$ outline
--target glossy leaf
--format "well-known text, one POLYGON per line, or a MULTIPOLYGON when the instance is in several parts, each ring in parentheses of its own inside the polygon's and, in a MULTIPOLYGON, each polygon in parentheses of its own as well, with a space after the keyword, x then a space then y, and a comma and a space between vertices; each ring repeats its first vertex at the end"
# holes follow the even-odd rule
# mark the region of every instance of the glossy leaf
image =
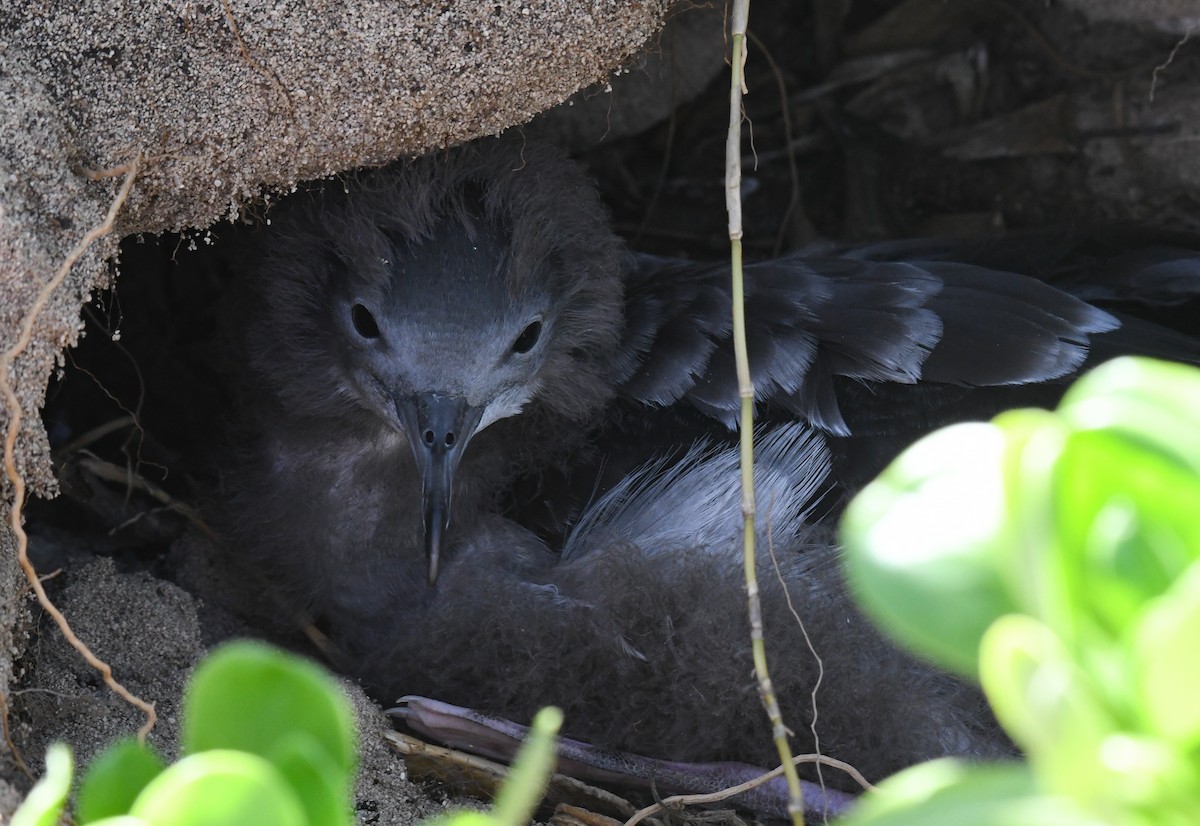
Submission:
POLYGON ((297 732, 305 732, 327 755, 332 764, 344 775, 353 774, 356 755, 354 721, 347 701, 329 675, 313 664, 260 643, 238 642, 221 647, 203 662, 194 675, 184 701, 182 742, 186 752, 192 754, 211 749, 237 749, 269 758, 279 742, 297 732))
POLYGON ((350 804, 354 776, 334 763, 327 753, 307 732, 297 731, 282 738, 267 757, 287 780, 303 806, 309 823, 324 826, 335 826, 347 824, 351 821, 350 804))
POLYGON ((501 789, 493 811, 494 822, 500 826, 522 826, 530 821, 544 794, 556 761, 556 735, 562 724, 563 714, 557 707, 547 707, 538 711, 533 720, 527 737, 516 757, 507 779, 501 789))
POLYGON ((12 826, 57 826, 70 789, 73 773, 73 759, 69 747, 61 743, 54 743, 47 750, 45 772, 29 793, 25 800, 13 815, 12 826))
MULTIPOLYGON (((1061 618, 1071 615, 1059 566, 1058 541, 1055 528, 1054 470, 1069 434, 1059 418, 1050 412, 1039 410, 1012 410, 996 417, 992 425, 999 429, 1005 445, 1000 470, 1005 512, 1003 526, 994 537, 994 563, 1012 600, 1015 610, 1035 616, 1061 618)), ((962 461, 971 461, 969 454, 962 461)))
POLYGON ((77 796, 77 813, 81 822, 87 823, 128 813, 134 801, 146 785, 165 769, 165 763, 155 752, 134 740, 128 740, 111 746, 91 763, 80 786, 77 796))
POLYGON ((1005 448, 1004 432, 991 424, 964 424, 937 432, 908 449, 849 505, 842 527, 848 580, 859 601, 887 631, 947 668, 972 676, 976 674, 978 643, 984 631, 997 617, 1018 609, 997 567, 1007 513, 1001 470, 1005 448), (948 610, 952 610, 953 622, 947 622, 948 610))
POLYGON ((1139 666, 1137 675, 1143 712, 1151 730, 1189 750, 1195 750, 1200 744, 1200 660, 1195 650, 1200 641, 1200 563, 1195 563, 1179 582, 1150 609, 1133 635, 1133 650, 1139 666))
POLYGON ((1057 464, 1055 490, 1061 566, 1074 612, 1092 617, 1106 633, 1115 638, 1134 622, 1145 604, 1167 590, 1175 579, 1191 564, 1200 545, 1200 479, 1187 468, 1156 451, 1148 451, 1118 431, 1102 430, 1071 434, 1057 464))
POLYGON ((303 807, 288 782, 274 766, 259 756, 241 751, 211 750, 186 757, 153 779, 135 801, 130 814, 158 826, 228 826, 232 824, 253 824, 257 826, 308 826, 303 807))
POLYGON ((848 817, 838 821, 841 826, 913 826, 917 824, 939 824, 945 826, 1100 826, 1100 821, 1092 819, 1065 798, 1049 796, 1039 791, 1027 767, 1017 763, 967 765, 958 761, 945 759, 922 764, 897 774, 863 797, 860 803, 848 817))
POLYGON ((1007 785, 1003 776, 920 767, 885 783, 883 796, 868 795, 854 824, 1084 823, 1091 817, 1125 826, 1182 826, 1200 822, 1200 662, 1194 651, 1200 636, 1200 426, 1200 369, 1124 358, 1099 368, 1069 391, 1058 412, 1015 411, 998 416, 991 426, 960 427, 928 437, 900 457, 848 510, 845 526, 850 581, 884 627, 962 673, 972 673, 961 659, 978 634, 979 675, 999 720, 1025 750, 1043 794, 1007 785))
POLYGON ((1112 779, 1101 770, 1100 748, 1108 735, 1118 728, 1092 682, 1051 629, 1032 617, 1012 614, 997 621, 985 635, 981 646, 980 679, 999 721, 1025 751, 1048 789, 1087 800, 1103 792, 1112 779))
POLYGON ((1140 443, 1145 451, 1156 452, 1196 474, 1200 474, 1200 429, 1188 426, 1200 406, 1200 372, 1191 366, 1143 358, 1121 358, 1109 362, 1088 373, 1069 389, 1058 409, 1060 416, 1076 430, 1115 430, 1140 443))

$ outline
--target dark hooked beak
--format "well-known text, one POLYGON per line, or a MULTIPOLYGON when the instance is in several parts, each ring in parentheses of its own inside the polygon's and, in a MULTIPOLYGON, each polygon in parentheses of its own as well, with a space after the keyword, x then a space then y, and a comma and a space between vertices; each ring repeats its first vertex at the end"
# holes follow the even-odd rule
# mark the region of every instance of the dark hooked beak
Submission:
POLYGON ((428 393, 397 401, 397 409, 405 425, 416 463, 422 478, 422 508, 429 583, 434 584, 438 577, 442 539, 449 525, 454 473, 466 447, 480 421, 482 409, 471 406, 463 397, 428 393))

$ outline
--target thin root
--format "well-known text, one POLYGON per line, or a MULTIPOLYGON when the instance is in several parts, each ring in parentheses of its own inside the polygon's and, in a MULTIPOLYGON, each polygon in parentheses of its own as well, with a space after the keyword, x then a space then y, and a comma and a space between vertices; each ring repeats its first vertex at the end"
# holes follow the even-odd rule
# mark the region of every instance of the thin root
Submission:
POLYGON ((10 510, 10 525, 17 542, 17 560, 44 610, 52 617, 67 641, 100 674, 109 688, 146 715, 146 722, 138 731, 138 739, 142 742, 155 724, 157 718, 154 705, 135 696, 116 680, 109 665, 95 656, 91 651, 74 633, 66 619, 48 598, 38 574, 28 557, 28 537, 23 528, 22 515, 26 492, 25 482, 15 464, 15 448, 21 425, 22 408, 10 381, 11 368, 16 359, 26 350, 32 339, 33 326, 52 294, 63 282, 71 269, 95 242, 111 232, 117 217, 131 190, 142 163, 142 157, 139 151, 126 166, 125 178, 102 223, 88 231, 68 255, 50 280, 42 289, 23 319, 19 336, 13 346, 0 356, 0 390, 10 417, 4 443, 4 470, 13 488, 13 500, 10 510))
POLYGON ((0 724, 2 724, 3 736, 17 767, 31 781, 35 779, 32 773, 16 745, 11 737, 9 722, 9 708, 6 697, 0 692, 0 724))
MULTIPOLYGON (((674 805, 701 805, 721 802, 729 798, 751 790, 783 774, 784 767, 780 766, 753 779, 732 787, 717 792, 701 794, 674 795, 641 809, 626 821, 622 826, 634 826, 650 815, 674 805)), ((839 760, 821 755, 798 755, 793 758, 793 765, 805 762, 811 762, 839 769, 846 773, 866 790, 871 790, 875 787, 856 769, 851 765, 839 760)))

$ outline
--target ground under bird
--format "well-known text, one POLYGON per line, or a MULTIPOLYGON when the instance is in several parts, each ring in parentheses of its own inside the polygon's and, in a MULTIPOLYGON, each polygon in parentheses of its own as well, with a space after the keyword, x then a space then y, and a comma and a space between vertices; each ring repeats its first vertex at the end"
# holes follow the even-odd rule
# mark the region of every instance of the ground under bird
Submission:
MULTIPOLYGON (((686 453, 696 439, 707 438, 718 453, 737 411, 726 267, 629 254, 610 229, 605 211, 580 168, 553 150, 502 137, 303 191, 273 214, 240 311, 247 368, 245 447, 229 462, 227 523, 236 546, 322 622, 372 683, 393 694, 420 692, 512 714, 547 700, 570 706, 574 679, 560 670, 557 690, 512 637, 507 647, 476 644, 480 633, 535 626, 530 650, 566 669, 581 656, 609 658, 598 671, 627 686, 643 666, 706 637, 730 642, 728 627, 705 620, 711 603, 699 583, 728 569, 723 534, 680 539, 699 519, 694 509, 656 510, 669 486, 736 503, 718 490, 718 460, 686 453), (653 622, 695 639, 669 636, 650 652, 633 629, 653 622), (660 514, 653 530, 631 515, 640 509, 660 514)), ((865 480, 909 440, 944 421, 990 415, 1005 405, 1053 402, 1068 381, 1102 357, 1136 351, 1200 362, 1200 346, 1189 336, 1122 316, 1125 305, 1169 307, 1193 296, 1198 249, 1179 239, 1157 236, 1130 253, 1111 237, 1038 241, 1046 267, 1033 278, 1008 246, 907 243, 802 252, 747 267, 748 335, 757 403, 763 420, 788 430, 773 462, 790 462, 798 496, 771 517, 787 556, 785 580, 800 588, 836 581, 832 536, 821 525, 843 493, 865 480), (819 447, 819 462, 795 445, 819 447)), ((720 680, 667 681, 660 673, 634 707, 578 702, 568 724, 604 743, 639 748, 638 727, 673 703, 718 704, 720 680)), ((888 693, 907 680, 924 694, 903 707, 919 721, 960 686, 918 673, 899 655, 890 679, 869 676, 879 657, 845 657, 845 684, 866 680, 878 702, 828 695, 824 714, 889 713, 888 693)), ((882 647, 841 597, 827 607, 831 648, 882 647)), ((877 763, 880 771, 939 753, 982 751, 944 726, 923 745, 877 763)), ((658 739, 661 756, 705 759, 690 729, 658 739)), ((744 741, 731 734, 710 753, 732 759, 744 741)))

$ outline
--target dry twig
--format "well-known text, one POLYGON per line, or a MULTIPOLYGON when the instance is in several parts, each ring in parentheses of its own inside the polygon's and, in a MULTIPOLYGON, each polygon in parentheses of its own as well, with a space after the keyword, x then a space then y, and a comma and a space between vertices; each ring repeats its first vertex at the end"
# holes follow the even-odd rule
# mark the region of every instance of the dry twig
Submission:
POLYGON ((769 719, 789 791, 788 810, 794 826, 804 826, 803 793, 788 741, 789 730, 784 723, 768 670, 763 634, 762 615, 756 572, 755 539, 755 507, 753 473, 753 442, 754 388, 750 373, 746 339, 742 263, 741 161, 740 135, 743 116, 742 97, 745 93, 744 72, 749 0, 733 0, 730 20, 732 45, 729 123, 726 146, 726 198, 731 246, 733 333, 741 412, 740 421, 740 464, 741 468, 744 558, 744 571, 747 590, 753 657, 761 698, 769 719))
MULTIPOLYGON (((622 826, 634 826, 647 817, 674 805, 704 805, 712 803, 718 803, 756 788, 785 773, 786 769, 783 765, 743 783, 714 793, 678 795, 670 796, 640 810, 626 821, 622 826)), ((875 787, 851 765, 842 761, 820 755, 799 755, 792 758, 792 771, 797 763, 810 762, 839 769, 845 772, 866 790, 870 790, 875 787)))

